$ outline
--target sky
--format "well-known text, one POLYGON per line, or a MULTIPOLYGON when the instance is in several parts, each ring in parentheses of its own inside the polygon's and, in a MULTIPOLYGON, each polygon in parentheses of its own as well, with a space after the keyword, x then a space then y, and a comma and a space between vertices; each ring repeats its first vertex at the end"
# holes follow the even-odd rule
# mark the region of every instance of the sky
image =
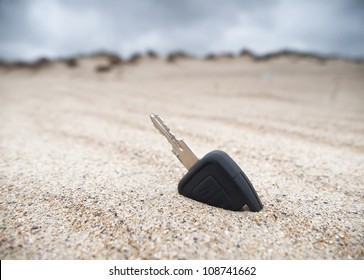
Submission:
POLYGON ((285 49, 329 55, 337 55, 350 58, 364 58, 364 0, 203 0, 49 0, 0 0, 0 58, 7 60, 34 60, 41 57, 56 58, 102 51, 110 51, 126 57, 138 52, 153 50, 163 56, 172 51, 181 50, 199 56, 211 53, 238 53, 243 49, 248 49, 256 54, 260 55, 285 49))

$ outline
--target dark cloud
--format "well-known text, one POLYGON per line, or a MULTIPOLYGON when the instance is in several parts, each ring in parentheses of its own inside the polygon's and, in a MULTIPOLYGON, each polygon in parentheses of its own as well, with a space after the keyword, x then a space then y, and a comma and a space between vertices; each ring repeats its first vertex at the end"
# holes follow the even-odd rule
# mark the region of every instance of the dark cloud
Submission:
POLYGON ((109 50, 127 56, 134 52, 139 52, 153 49, 163 54, 173 50, 181 49, 199 55, 209 52, 239 51, 244 48, 248 48, 258 53, 264 53, 286 48, 328 54, 337 54, 350 57, 364 57, 364 0, 302 0, 294 1, 290 0, 264 1, 234 0, 225 1, 217 0, 157 0, 141 1, 125 0, 121 1, 71 0, 0 0, 0 57, 8 59, 32 59, 42 56, 56 57, 101 50, 109 50))

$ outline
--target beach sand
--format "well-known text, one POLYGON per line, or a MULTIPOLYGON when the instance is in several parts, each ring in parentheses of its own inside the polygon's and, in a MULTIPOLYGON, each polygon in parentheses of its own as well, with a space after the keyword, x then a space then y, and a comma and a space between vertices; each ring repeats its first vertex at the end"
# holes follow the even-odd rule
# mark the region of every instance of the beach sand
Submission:
POLYGON ((259 61, 244 57, 205 60, 185 58, 168 63, 164 60, 144 57, 133 63, 117 65, 109 71, 96 72, 95 67, 105 64, 103 56, 79 58, 77 67, 68 67, 62 62, 52 62, 38 69, 0 68, 0 259, 364 259, 364 63, 333 59, 324 62, 311 58, 281 57, 259 61), (176 185, 187 171, 174 155, 168 142, 157 131, 148 117, 151 112, 159 114, 170 126, 178 138, 183 138, 200 158, 212 150, 224 150, 237 162, 251 180, 264 205, 263 210, 257 213, 246 211, 233 212, 199 203, 178 194, 176 185))

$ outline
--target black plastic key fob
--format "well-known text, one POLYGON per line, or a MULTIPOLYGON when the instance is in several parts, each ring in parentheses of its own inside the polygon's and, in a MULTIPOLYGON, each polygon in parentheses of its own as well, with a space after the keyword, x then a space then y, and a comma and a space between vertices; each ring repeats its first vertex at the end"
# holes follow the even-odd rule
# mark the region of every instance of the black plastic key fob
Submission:
POLYGON ((172 146, 172 150, 175 155, 188 170, 187 174, 180 180, 178 187, 178 192, 183 195, 192 199, 214 206, 236 211, 241 210, 244 205, 247 205, 251 211, 256 212, 261 210, 263 206, 253 186, 245 174, 233 160, 224 152, 219 150, 213 151, 204 156, 200 161, 184 141, 177 138, 170 130, 167 124, 157 115, 152 113, 150 117, 154 125, 161 134, 166 137, 168 141, 172 146))
POLYGON ((229 155, 224 152, 219 150, 215 150, 207 154, 194 165, 180 181, 178 187, 178 192, 186 197, 214 206, 236 211, 241 210, 246 203, 250 211, 256 212, 261 210, 263 206, 253 186, 245 174, 229 155))

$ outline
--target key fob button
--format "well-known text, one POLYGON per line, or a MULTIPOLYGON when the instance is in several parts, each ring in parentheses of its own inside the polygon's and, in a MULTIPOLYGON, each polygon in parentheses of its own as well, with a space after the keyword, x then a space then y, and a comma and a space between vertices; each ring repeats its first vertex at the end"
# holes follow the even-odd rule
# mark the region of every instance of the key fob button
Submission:
POLYGON ((232 206, 232 202, 228 194, 224 190, 224 189, 216 179, 212 176, 208 176, 197 185, 197 186, 192 189, 192 198, 197 198, 201 202, 211 205, 223 208, 228 208, 232 206))
POLYGON ((257 212, 261 210, 263 206, 254 188, 249 180, 243 172, 239 174, 234 178, 234 183, 238 186, 241 192, 245 202, 248 206, 250 211, 255 212, 257 212))

